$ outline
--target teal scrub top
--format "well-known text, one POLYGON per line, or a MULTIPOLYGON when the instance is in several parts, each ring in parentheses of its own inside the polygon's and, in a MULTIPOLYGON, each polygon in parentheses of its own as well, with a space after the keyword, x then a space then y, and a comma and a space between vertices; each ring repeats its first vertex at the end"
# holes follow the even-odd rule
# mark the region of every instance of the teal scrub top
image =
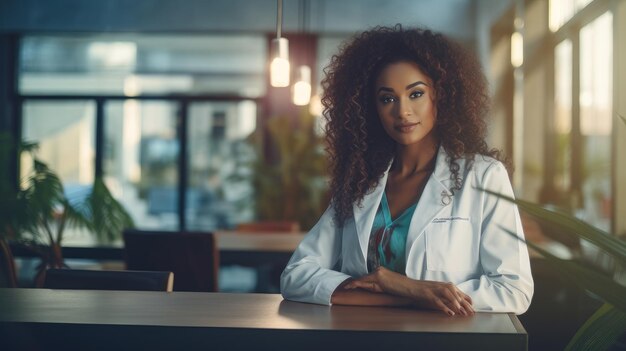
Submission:
POLYGON ((402 212, 396 219, 392 219, 390 212, 387 198, 384 192, 373 223, 368 246, 368 257, 367 261, 368 271, 372 272, 380 266, 404 275, 405 274, 406 260, 405 254, 408 231, 411 219, 417 205, 417 202, 402 212))

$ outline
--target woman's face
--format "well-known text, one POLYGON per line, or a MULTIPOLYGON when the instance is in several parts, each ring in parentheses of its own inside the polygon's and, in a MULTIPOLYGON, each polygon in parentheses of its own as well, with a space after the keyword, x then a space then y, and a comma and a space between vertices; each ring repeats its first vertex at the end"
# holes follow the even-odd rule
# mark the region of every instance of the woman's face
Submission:
POLYGON ((432 81, 415 63, 408 61, 402 61, 390 64, 383 69, 377 78, 375 85, 375 94, 377 111, 381 122, 387 134, 399 144, 406 145, 421 143, 425 140, 434 141, 433 129, 437 115, 435 91, 432 81))

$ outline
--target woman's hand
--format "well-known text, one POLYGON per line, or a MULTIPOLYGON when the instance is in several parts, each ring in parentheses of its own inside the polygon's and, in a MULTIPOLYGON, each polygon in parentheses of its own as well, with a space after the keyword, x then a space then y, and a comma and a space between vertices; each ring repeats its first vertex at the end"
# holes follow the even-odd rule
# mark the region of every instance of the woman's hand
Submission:
POLYGON ((450 315, 460 314, 461 315, 470 315, 474 313, 471 298, 460 290, 454 284, 441 282, 414 280, 402 275, 389 270, 383 267, 380 267, 372 273, 362 277, 352 280, 343 287, 346 289, 352 289, 359 288, 373 292, 392 294, 409 298, 414 301, 415 305, 422 308, 427 308, 440 310, 450 315))
POLYGON ((453 284, 448 282, 426 281, 421 281, 413 280, 414 287, 412 297, 418 307, 441 310, 450 315, 460 314, 466 316, 474 314, 474 310, 472 306, 472 301, 470 297, 464 293, 453 284))

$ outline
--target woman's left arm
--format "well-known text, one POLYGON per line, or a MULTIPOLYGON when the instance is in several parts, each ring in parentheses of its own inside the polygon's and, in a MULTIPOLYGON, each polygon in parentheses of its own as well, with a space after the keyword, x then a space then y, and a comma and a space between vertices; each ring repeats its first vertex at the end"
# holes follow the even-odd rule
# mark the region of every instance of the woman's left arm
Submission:
MULTIPOLYGON (((480 278, 470 280, 457 284, 458 288, 472 297, 474 307, 476 311, 507 312, 524 313, 528 308, 532 298, 534 286, 531 272, 528 252, 517 206, 509 201, 478 190, 484 197, 483 206, 482 227, 479 257, 483 272, 480 278)), ((497 162, 488 166, 477 186, 509 197, 515 197, 505 168, 501 163, 497 162)))

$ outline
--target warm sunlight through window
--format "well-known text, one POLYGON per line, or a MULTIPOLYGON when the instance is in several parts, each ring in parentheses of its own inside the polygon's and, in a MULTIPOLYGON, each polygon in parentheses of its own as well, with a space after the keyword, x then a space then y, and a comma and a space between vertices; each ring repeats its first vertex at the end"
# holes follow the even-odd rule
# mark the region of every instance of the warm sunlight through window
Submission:
POLYGON ((612 63, 613 52, 612 47, 612 14, 607 12, 583 28, 580 33, 581 42, 580 53, 580 84, 581 131, 583 135, 610 135, 612 122, 612 78, 613 74, 612 63))
MULTIPOLYGON (((81 100, 59 101, 45 100, 29 101, 24 104, 23 131, 22 139, 26 141, 37 142, 39 146, 37 157, 58 173, 67 191, 90 185, 94 178, 94 170, 93 159, 95 155, 95 104, 89 101, 81 100)), ((22 177, 27 170, 23 169, 22 177)))
POLYGON ((572 42, 569 40, 564 40, 555 47, 555 111, 554 128, 556 136, 555 145, 556 149, 555 160, 555 184, 559 190, 564 191, 569 189, 571 182, 571 155, 572 99, 572 42))
POLYGON ((612 200, 611 171, 611 150, 612 112, 613 40, 613 15, 608 11, 581 29, 580 36, 580 94, 579 98, 580 112, 580 124, 583 146, 583 182, 582 189, 584 204, 585 219, 595 225, 605 230, 610 230, 612 200))
POLYGON ((549 7, 549 27, 552 32, 556 32, 560 27, 568 21, 579 11, 589 4, 593 0, 550 0, 549 7))

